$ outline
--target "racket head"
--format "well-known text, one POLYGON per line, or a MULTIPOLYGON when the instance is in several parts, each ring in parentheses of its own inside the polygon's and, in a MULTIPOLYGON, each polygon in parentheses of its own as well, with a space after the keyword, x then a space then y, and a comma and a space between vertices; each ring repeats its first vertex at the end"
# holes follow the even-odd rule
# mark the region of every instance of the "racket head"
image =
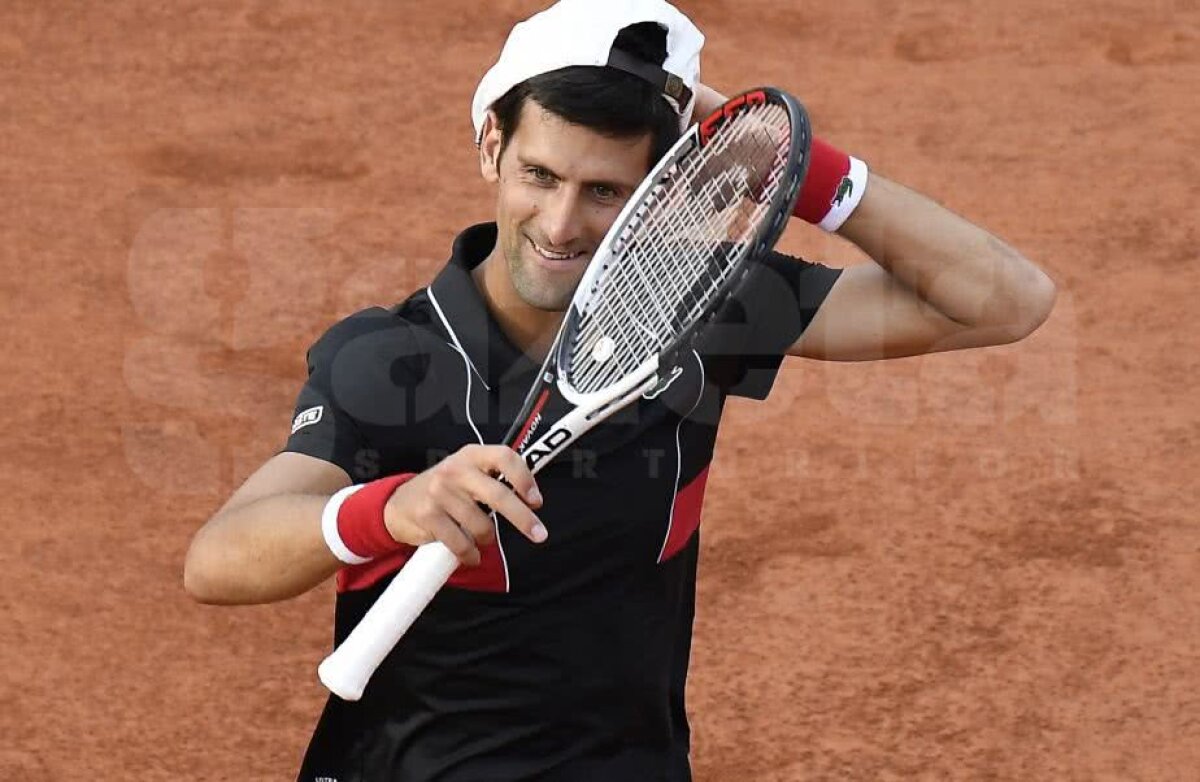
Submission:
POLYGON ((575 405, 595 404, 603 398, 615 398, 641 386, 648 377, 669 372, 744 281, 755 260, 772 249, 787 225, 808 169, 812 133, 807 111, 795 98, 776 88, 762 87, 738 95, 690 129, 648 174, 610 229, 579 284, 562 325, 553 359, 558 390, 575 405))

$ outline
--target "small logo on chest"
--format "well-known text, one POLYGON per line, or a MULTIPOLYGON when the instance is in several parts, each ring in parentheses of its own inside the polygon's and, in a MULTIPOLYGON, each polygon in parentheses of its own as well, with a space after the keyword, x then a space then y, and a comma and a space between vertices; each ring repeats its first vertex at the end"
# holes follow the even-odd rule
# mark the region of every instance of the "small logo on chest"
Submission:
POLYGON ((671 372, 669 376, 661 379, 656 386, 643 394, 643 399, 652 400, 656 398, 666 391, 670 386, 683 372, 682 368, 677 366, 671 372))

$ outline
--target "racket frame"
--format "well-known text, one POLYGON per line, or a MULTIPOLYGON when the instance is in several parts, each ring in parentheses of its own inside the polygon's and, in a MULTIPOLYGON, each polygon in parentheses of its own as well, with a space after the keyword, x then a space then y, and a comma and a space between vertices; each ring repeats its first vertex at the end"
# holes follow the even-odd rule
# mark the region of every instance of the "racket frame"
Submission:
POLYGON ((654 387, 678 366, 680 356, 693 348, 703 329, 743 282, 755 261, 774 246, 788 223, 808 169, 807 152, 811 144, 811 128, 806 109, 788 93, 765 86, 736 95, 703 120, 689 128, 639 184, 609 230, 580 281, 541 372, 541 381, 532 387, 505 442, 514 446, 531 468, 554 457, 603 418, 603 413, 614 406, 622 407, 654 387), (773 218, 758 228, 757 235, 733 274, 724 280, 702 313, 657 356, 649 358, 617 382, 593 393, 580 393, 568 381, 571 344, 565 336, 572 331, 593 296, 595 285, 621 250, 619 243, 628 226, 645 216, 645 195, 668 180, 681 159, 712 141, 720 127, 743 110, 770 102, 784 104, 790 116, 789 158, 783 166, 790 176, 777 190, 767 208, 773 218), (537 402, 552 379, 559 394, 577 408, 529 444, 530 430, 519 438, 514 435, 536 427, 537 402))

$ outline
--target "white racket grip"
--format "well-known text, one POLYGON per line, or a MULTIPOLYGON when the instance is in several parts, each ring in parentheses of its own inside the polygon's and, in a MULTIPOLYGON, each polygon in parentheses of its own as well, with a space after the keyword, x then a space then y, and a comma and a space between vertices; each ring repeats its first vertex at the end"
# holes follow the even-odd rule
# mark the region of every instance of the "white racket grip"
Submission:
POLYGON ((359 701, 371 676, 460 565, 458 558, 441 542, 433 542, 419 547, 341 644, 319 666, 318 675, 325 687, 345 701, 359 701))

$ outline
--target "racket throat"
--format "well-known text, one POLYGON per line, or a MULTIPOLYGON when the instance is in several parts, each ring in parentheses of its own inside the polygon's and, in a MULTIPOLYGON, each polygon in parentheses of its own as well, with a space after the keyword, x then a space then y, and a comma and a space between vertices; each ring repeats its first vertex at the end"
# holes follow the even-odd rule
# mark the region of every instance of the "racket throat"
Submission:
POLYGON ((658 378, 655 377, 619 398, 594 409, 586 412, 585 419, 588 423, 589 429, 605 417, 612 409, 621 407, 631 398, 650 394, 659 384, 658 378))
POLYGON ((556 421, 541 436, 534 439, 523 448, 518 447, 517 451, 524 459, 531 471, 536 473, 542 465, 546 464, 605 418, 605 414, 656 388, 660 384, 657 375, 652 375, 643 381, 598 404, 578 406, 556 421))
POLYGON ((535 433, 541 422, 543 409, 551 394, 551 388, 543 388, 538 396, 533 408, 518 433, 512 446, 519 454, 525 451, 531 438, 535 433))

